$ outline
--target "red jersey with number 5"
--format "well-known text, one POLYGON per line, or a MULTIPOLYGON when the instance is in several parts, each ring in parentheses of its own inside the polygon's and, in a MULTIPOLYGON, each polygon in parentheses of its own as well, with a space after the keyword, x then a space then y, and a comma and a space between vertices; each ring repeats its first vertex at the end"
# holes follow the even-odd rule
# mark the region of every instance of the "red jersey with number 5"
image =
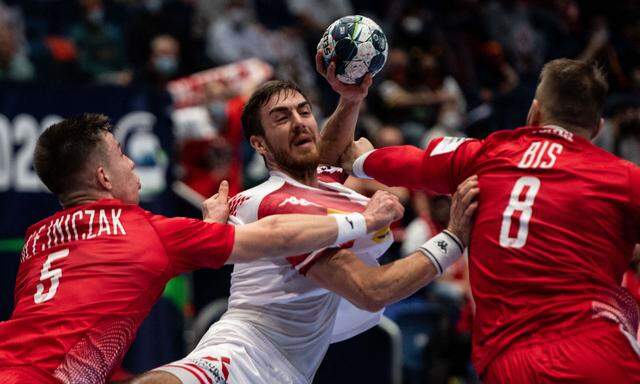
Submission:
POLYGON ((10 319, 0 324, 0 383, 19 382, 19 372, 41 377, 38 382, 52 376, 63 382, 104 383, 123 358, 140 324, 162 292, 168 280, 184 271, 207 267, 218 268, 225 263, 233 247, 234 227, 229 225, 205 223, 199 220, 184 218, 169 218, 152 214, 134 205, 126 205, 116 200, 101 200, 94 203, 66 209, 30 227, 27 231, 15 288, 15 308, 10 319))
POLYGON ((473 335, 473 360, 480 373, 500 352, 517 343, 575 332, 592 324, 595 317, 618 322, 630 335, 635 335, 638 322, 638 309, 633 300, 620 285, 634 246, 640 239, 640 169, 595 146, 587 140, 556 126, 544 126, 497 132, 482 141, 459 138, 440 138, 430 142, 425 152, 413 147, 392 147, 376 150, 364 162, 364 172, 385 184, 430 189, 439 193, 453 193, 461 182, 475 173, 479 178, 479 203, 470 244, 470 279, 476 306, 473 335))

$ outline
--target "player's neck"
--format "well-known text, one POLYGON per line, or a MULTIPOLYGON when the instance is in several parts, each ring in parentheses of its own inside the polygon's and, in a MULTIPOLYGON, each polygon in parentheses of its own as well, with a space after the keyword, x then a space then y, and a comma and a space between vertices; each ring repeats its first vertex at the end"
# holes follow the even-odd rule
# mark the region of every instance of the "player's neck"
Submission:
POLYGON ((286 169, 283 167, 277 165, 270 168, 275 171, 281 172, 292 178, 298 182, 308 186, 315 187, 319 187, 317 176, 317 170, 315 167, 303 170, 296 170, 286 169))
POLYGON ((581 137, 587 140, 591 140, 591 136, 592 134, 590 130, 580 127, 564 123, 553 121, 543 121, 538 125, 543 126, 555 126, 560 127, 572 133, 577 136, 581 137))
POLYGON ((61 205, 65 209, 76 206, 88 204, 92 203, 101 199, 105 199, 114 198, 110 193, 106 192, 91 191, 85 190, 80 190, 59 196, 59 200, 61 205))

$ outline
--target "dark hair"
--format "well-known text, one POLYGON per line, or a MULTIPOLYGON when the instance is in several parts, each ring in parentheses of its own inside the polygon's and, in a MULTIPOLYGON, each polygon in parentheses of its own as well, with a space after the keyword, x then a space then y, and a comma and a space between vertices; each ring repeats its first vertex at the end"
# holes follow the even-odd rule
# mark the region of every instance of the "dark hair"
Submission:
POLYGON ((298 92, 308 101, 307 97, 299 87, 294 82, 285 80, 273 80, 265 83, 256 90, 253 93, 243 108, 241 119, 244 135, 248 141, 252 135, 264 135, 264 129, 260 120, 260 108, 267 104, 271 97, 282 92, 286 94, 290 92, 298 92))
POLYGON ((599 124, 608 88, 608 84, 602 71, 597 65, 581 61, 562 58, 550 61, 543 67, 540 77, 540 87, 536 96, 541 98, 540 102, 543 108, 549 113, 549 117, 559 123, 563 123, 572 126, 590 129, 596 129, 599 124))
POLYGON ((37 174, 50 191, 59 196, 78 187, 81 171, 93 154, 102 149, 103 136, 112 129, 107 115, 87 113, 81 115, 66 119, 49 127, 42 133, 37 142, 34 153, 34 166, 37 174))

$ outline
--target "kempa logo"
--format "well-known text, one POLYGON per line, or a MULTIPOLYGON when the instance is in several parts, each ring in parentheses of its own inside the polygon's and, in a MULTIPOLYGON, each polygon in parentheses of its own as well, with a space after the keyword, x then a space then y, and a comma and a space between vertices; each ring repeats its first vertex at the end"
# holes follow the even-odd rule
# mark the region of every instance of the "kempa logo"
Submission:
POLYGON ((447 251, 447 246, 448 244, 444 241, 441 240, 437 242, 436 244, 445 254, 447 251))
POLYGON ((303 198, 299 199, 293 196, 291 196, 283 201, 283 202, 279 204, 279 206, 283 206, 287 204, 297 205, 304 206, 314 206, 321 207, 320 205, 309 201, 303 198))

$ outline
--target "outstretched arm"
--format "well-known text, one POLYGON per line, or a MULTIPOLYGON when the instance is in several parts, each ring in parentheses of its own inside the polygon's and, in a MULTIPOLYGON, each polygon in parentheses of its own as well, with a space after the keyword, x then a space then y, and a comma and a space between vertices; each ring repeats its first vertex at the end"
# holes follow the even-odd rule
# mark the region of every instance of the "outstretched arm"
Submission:
POLYGON ((282 257, 302 254, 318 250, 325 247, 336 246, 363 236, 367 233, 383 228, 403 216, 404 209, 395 196, 387 192, 379 191, 373 197, 362 214, 356 213, 345 215, 331 215, 327 216, 291 214, 270 216, 249 224, 237 226, 235 232, 235 239, 232 251, 227 263, 246 262, 265 257, 282 257))
POLYGON ((425 150, 410 145, 398 146, 392 146, 374 150, 372 145, 365 139, 360 139, 350 144, 341 157, 341 167, 358 178, 372 178, 388 186, 400 186, 419 190, 427 189, 442 194, 449 194, 454 192, 457 186, 464 178, 468 171, 473 158, 478 154, 482 146, 481 141, 455 137, 436 138, 430 142, 425 150))
POLYGON ((343 83, 338 80, 335 74, 336 65, 332 62, 325 70, 322 60, 322 51, 318 51, 316 55, 316 69, 327 81, 334 91, 340 95, 339 103, 335 111, 328 119, 321 133, 320 145, 320 162, 324 164, 334 165, 338 163, 339 157, 342 153, 353 140, 358 116, 363 100, 368 95, 368 90, 372 83, 372 78, 370 74, 366 75, 360 85, 352 85, 343 83))
POLYGON ((310 269, 307 276, 325 288, 337 293, 350 301, 359 308, 374 312, 389 304, 397 301, 410 295, 442 274, 445 269, 456 261, 462 254, 465 246, 468 242, 472 224, 471 220, 477 206, 475 199, 479 191, 477 177, 473 176, 460 185, 458 192, 453 197, 449 228, 428 241, 415 252, 404 258, 382 266, 374 267, 367 265, 349 250, 329 250, 310 269))

